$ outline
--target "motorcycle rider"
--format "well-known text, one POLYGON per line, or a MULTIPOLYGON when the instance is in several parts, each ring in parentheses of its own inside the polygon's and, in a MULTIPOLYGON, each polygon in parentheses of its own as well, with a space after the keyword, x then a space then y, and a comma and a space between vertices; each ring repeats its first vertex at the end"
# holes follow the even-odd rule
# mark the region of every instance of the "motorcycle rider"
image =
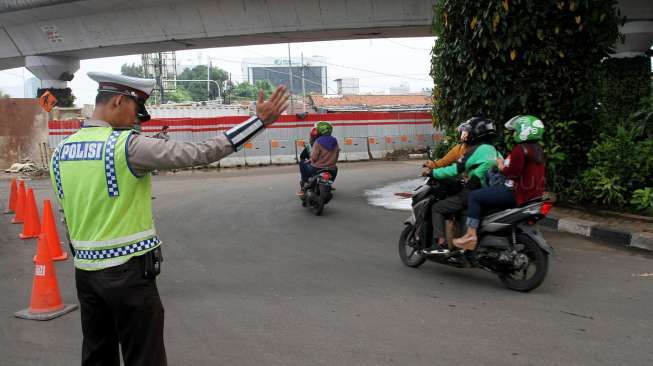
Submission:
POLYGON ((463 124, 469 125, 468 146, 465 153, 457 162, 445 167, 425 170, 422 175, 430 175, 438 180, 442 180, 454 178, 462 174, 465 182, 462 190, 455 194, 437 202, 431 207, 435 244, 423 251, 430 254, 438 251, 446 245, 445 224, 445 216, 462 211, 466 206, 469 193, 477 189, 487 186, 486 173, 495 165, 498 154, 492 143, 496 135, 496 129, 493 121, 483 117, 472 117, 463 124))
POLYGON ((299 163, 301 179, 300 185, 301 189, 298 195, 303 197, 304 191, 304 186, 310 177, 318 171, 327 169, 332 172, 332 180, 335 180, 337 173, 337 163, 340 150, 337 139, 332 136, 333 126, 327 122, 321 121, 316 124, 316 129, 319 136, 313 145, 309 160, 304 160, 299 163))
POLYGON ((468 229, 465 235, 453 241, 454 246, 466 250, 475 250, 478 241, 477 232, 484 209, 490 207, 500 209, 514 208, 528 201, 542 196, 545 188, 545 159, 543 149, 539 142, 543 139, 544 125, 537 117, 529 115, 518 115, 509 120, 504 126, 513 132, 513 137, 516 144, 509 155, 505 160, 497 159, 497 165, 500 171, 507 179, 505 183, 476 190, 470 193, 468 200, 467 224, 468 229))

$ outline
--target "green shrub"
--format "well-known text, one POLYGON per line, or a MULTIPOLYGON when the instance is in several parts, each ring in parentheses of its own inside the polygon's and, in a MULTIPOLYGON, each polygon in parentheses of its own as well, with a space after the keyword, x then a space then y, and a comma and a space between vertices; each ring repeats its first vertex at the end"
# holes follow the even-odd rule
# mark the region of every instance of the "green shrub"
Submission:
POLYGON ((624 207, 634 192, 645 187, 653 186, 653 158, 650 154, 653 150, 653 139, 641 139, 642 129, 637 127, 628 127, 618 126, 615 131, 607 131, 601 134, 600 139, 594 145, 588 154, 588 164, 590 168, 583 173, 580 178, 568 191, 569 198, 591 203, 615 207, 624 207))
POLYGON ((644 187, 652 179, 653 171, 653 157, 650 155, 653 150, 653 140, 643 140, 638 141, 638 137, 642 134, 640 128, 626 128, 619 126, 614 134, 605 133, 601 135, 601 139, 592 149, 588 155, 588 165, 592 168, 598 168, 610 176, 618 176, 631 187, 636 187, 631 192, 638 188, 644 187))
POLYGON ((593 168, 583 173, 580 186, 575 187, 577 190, 577 196, 583 201, 615 207, 622 207, 626 202, 625 196, 628 190, 622 186, 622 181, 619 176, 607 176, 605 172, 597 168, 593 168))
POLYGON ((649 215, 653 215, 653 188, 647 187, 643 189, 639 189, 635 191, 632 198, 630 202, 635 208, 637 210, 644 213, 649 215))
POLYGON ((642 133, 640 137, 643 138, 653 138, 653 95, 649 96, 651 97, 645 98, 641 102, 641 108, 637 111, 630 115, 627 121, 627 125, 635 127, 641 129, 642 133))

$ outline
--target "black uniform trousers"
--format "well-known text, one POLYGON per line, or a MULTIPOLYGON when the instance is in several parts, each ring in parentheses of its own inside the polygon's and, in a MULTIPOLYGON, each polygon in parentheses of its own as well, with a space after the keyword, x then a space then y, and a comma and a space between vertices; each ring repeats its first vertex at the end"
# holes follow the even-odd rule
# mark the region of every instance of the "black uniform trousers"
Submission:
POLYGON ((121 347, 125 366, 142 365, 154 366, 167 365, 163 338, 164 318, 164 311, 157 288, 155 279, 147 279, 143 277, 143 257, 134 257, 126 263, 115 267, 94 271, 76 270, 75 274, 78 298, 80 303, 82 330, 83 334, 82 366, 119 366, 119 343, 121 347))

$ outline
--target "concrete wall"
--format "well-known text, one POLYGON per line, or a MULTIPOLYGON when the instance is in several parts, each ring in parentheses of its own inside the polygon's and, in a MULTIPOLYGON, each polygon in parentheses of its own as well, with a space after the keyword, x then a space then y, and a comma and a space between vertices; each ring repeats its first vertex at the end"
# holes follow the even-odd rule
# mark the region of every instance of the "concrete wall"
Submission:
POLYGON ((0 99, 0 169, 6 169, 12 164, 28 158, 34 162, 40 167, 43 163, 43 148, 47 147, 48 137, 48 113, 43 110, 38 104, 36 99, 10 98, 12 99, 0 99), (42 143, 46 143, 45 147, 42 143))

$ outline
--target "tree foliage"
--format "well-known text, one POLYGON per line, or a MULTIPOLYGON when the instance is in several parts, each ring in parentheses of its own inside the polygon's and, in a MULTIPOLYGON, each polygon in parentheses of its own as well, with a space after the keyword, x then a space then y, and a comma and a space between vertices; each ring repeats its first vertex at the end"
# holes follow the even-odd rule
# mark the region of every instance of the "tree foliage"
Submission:
POLYGON ((211 99, 216 99, 219 95, 223 97, 223 87, 224 83, 229 77, 226 71, 218 67, 210 67, 210 77, 209 79, 215 81, 219 86, 212 82, 209 83, 209 91, 207 91, 207 76, 209 76, 207 72, 207 66, 203 65, 199 65, 192 68, 185 68, 178 76, 178 80, 204 80, 204 82, 197 81, 195 82, 178 82, 176 87, 186 89, 191 96, 193 101, 203 101, 211 99))
POLYGON ((10 98, 10 95, 9 94, 5 94, 1 89, 0 91, 0 99, 3 99, 10 98))
POLYGON ((178 87, 174 92, 166 92, 165 97, 166 101, 169 101, 179 103, 184 102, 188 102, 193 100, 191 95, 186 89, 182 87, 178 87))
POLYGON ((144 71, 142 65, 138 64, 132 64, 123 64, 121 67, 121 74, 126 76, 137 77, 141 78, 144 77, 144 71))
POLYGON ((596 97, 592 83, 594 71, 602 58, 607 56, 617 40, 620 21, 617 15, 616 0, 557 1, 497 0, 465 1, 457 0, 438 1, 433 29, 438 37, 433 52, 433 74, 436 86, 435 112, 437 122, 450 127, 470 115, 483 114, 502 121, 517 113, 536 113, 544 120, 568 120, 589 115, 595 105, 596 97))
MULTIPOLYGON (((228 77, 228 73, 224 70, 218 67, 210 67, 210 81, 207 92, 207 66, 203 65, 199 65, 192 68, 186 68, 176 77, 180 80, 197 80, 186 82, 177 82, 177 91, 173 92, 169 92, 165 94, 165 99, 176 102, 181 101, 205 101, 211 99, 215 99, 224 94, 223 86, 228 77)), ((121 67, 121 74, 126 76, 137 77, 144 77, 144 72, 141 64, 123 64, 121 67)))
POLYGON ((244 82, 240 83, 235 86, 229 91, 231 96, 234 98, 239 98, 249 100, 257 100, 259 91, 261 88, 264 92, 265 99, 268 99, 272 93, 274 89, 273 85, 267 80, 258 80, 254 85, 248 82, 244 82))
POLYGON ((628 58, 609 58, 602 61, 601 66, 598 70, 599 74, 601 111, 603 114, 602 119, 610 121, 621 121, 628 117, 633 111, 635 106, 639 106, 640 100, 651 97, 651 81, 650 77, 651 69, 651 57, 641 56, 628 58))
POLYGON ((449 128, 474 115, 483 115, 502 123, 516 114, 532 114, 541 118, 547 126, 545 146, 549 160, 549 182, 555 189, 565 185, 567 179, 575 178, 585 166, 592 139, 597 137, 600 129, 595 120, 599 94, 596 72, 602 59, 609 55, 620 36, 618 30, 622 20, 619 16, 616 0, 537 1, 527 0, 443 0, 436 3, 433 27, 437 37, 432 54, 432 75, 434 79, 434 118, 436 125, 449 128))

